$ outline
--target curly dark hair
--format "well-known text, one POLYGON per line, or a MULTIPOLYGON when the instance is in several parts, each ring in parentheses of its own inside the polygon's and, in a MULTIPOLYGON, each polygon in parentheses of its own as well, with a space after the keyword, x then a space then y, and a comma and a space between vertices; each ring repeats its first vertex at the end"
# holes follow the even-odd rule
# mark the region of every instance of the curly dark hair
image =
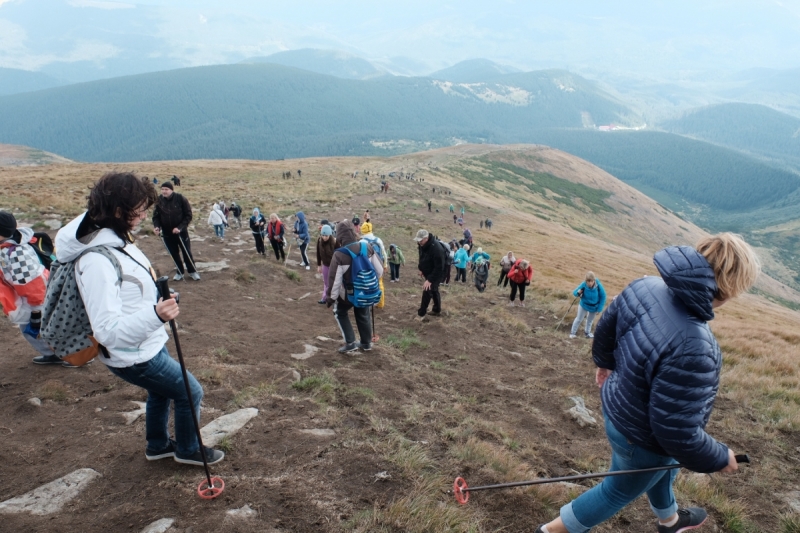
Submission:
POLYGON ((100 228, 109 228, 126 243, 132 243, 133 239, 130 232, 137 210, 142 208, 149 209, 157 200, 157 193, 151 181, 145 177, 138 177, 133 172, 115 173, 105 173, 90 189, 87 208, 89 218, 100 228))

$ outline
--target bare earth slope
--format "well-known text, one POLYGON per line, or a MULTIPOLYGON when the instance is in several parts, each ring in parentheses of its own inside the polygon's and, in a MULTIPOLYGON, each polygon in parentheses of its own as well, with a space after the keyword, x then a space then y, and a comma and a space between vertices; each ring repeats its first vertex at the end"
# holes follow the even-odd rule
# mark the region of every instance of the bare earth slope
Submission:
MULTIPOLYGON (((34 224, 46 216, 67 219, 81 212, 87 185, 108 170, 132 170, 162 180, 175 174, 182 178, 181 191, 194 205, 193 249, 204 271, 202 281, 172 283, 181 293, 180 336, 189 367, 205 388, 203 423, 242 407, 257 407, 260 413, 241 432, 224 442, 228 458, 212 470, 227 481, 221 499, 204 503, 193 493, 203 471, 168 461, 149 463, 144 459, 144 420, 128 425, 120 413, 133 410, 146 394, 112 376, 99 361, 81 370, 32 366, 29 345, 7 324, 0 329, 2 373, 0 377, 0 429, 7 456, 0 474, 0 502, 80 468, 93 468, 103 475, 61 512, 51 516, 3 515, 8 531, 138 531, 159 518, 176 518, 172 531, 476 531, 532 531, 582 489, 563 485, 475 494, 464 508, 444 493, 458 474, 474 485, 607 469, 608 447, 600 427, 579 428, 567 413, 571 396, 582 396, 599 419, 600 406, 588 341, 566 339, 574 306, 559 329, 555 328, 572 301, 570 292, 591 268, 613 296, 635 277, 655 274, 651 253, 667 244, 693 243, 703 232, 597 168, 561 152, 534 146, 464 146, 393 158, 332 158, 273 162, 203 161, 0 168, 1 207, 14 209, 21 221, 34 224), (303 209, 314 225, 322 218, 341 220, 370 208, 376 234, 406 252, 400 283, 386 283, 387 307, 374 311, 379 341, 372 352, 338 355, 338 329, 328 309, 318 303, 322 281, 296 265, 300 257, 293 245, 288 266, 256 256, 248 230, 230 229, 221 243, 205 223, 211 202, 222 199, 286 216, 303 209), (445 239, 461 237, 448 208, 451 203, 457 211, 464 205, 466 224, 495 261, 508 250, 531 260, 536 273, 526 308, 507 307, 507 292, 494 287, 498 269, 492 268, 490 288, 481 295, 469 285, 443 288, 445 315, 420 324, 413 320, 420 296, 413 234, 422 226, 445 239), (389 177, 390 191, 381 195, 377 175, 414 171, 415 181, 389 177), (231 518, 225 512, 248 505, 258 513, 250 519, 231 518), (333 429, 330 437, 303 433, 304 429, 333 429), (493 230, 480 229, 478 221, 491 217, 493 230), (40 408, 26 402, 31 396, 44 400, 40 408)), ((720 532, 781 531, 781 514, 790 510, 783 495, 800 489, 796 479, 800 426, 797 364, 799 315, 752 294, 723 308, 711 324, 725 352, 722 386, 709 431, 738 452, 751 453, 756 463, 735 476, 711 478, 682 473, 678 483, 680 503, 706 506, 720 532)), ((646 500, 641 500, 597 531, 639 533, 654 528, 646 500)), ((175 267, 147 223, 137 242, 163 275, 175 267)), ((764 279, 764 290, 784 290, 764 279)))

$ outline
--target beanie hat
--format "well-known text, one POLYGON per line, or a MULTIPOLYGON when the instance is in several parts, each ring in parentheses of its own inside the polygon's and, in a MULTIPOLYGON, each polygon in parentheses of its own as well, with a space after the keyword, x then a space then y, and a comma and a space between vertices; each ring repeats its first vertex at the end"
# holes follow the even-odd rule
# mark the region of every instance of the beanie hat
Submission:
POLYGON ((168 188, 172 190, 174 190, 174 188, 172 182, 168 181, 165 180, 161 185, 161 188, 168 188))
POLYGON ((11 238, 16 230, 17 226, 16 220, 13 214, 7 211, 0 211, 0 236, 7 238, 11 238))
POLYGON ((361 226, 361 230, 362 234, 365 233, 371 233, 373 228, 372 229, 372 224, 369 222, 364 222, 361 226))
POLYGON ((324 224, 321 230, 321 235, 324 236, 332 236, 333 232, 331 227, 330 226, 326 224, 325 226, 324 224))

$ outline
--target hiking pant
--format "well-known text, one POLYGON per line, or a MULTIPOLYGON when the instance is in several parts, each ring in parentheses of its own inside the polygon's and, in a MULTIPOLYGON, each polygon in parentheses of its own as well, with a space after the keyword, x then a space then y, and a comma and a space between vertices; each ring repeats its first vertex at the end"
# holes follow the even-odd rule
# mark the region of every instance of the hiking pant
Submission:
POLYGON ((441 312, 441 297, 439 291, 439 283, 432 283, 429 289, 423 291, 420 309, 418 311, 418 316, 422 317, 426 315, 429 304, 433 299, 433 306, 430 312, 437 313, 441 312))
POLYGON ((51 356, 55 355, 53 350, 43 339, 35 337, 24 332, 28 324, 23 324, 18 326, 22 334, 25 339, 40 355, 47 356, 51 356))
POLYGON ((176 234, 169 233, 162 231, 166 246, 171 255, 180 274, 184 275, 184 261, 185 263, 185 268, 190 274, 195 272, 193 257, 191 251, 191 244, 189 239, 188 232, 176 234), (183 263, 181 260, 181 254, 183 254, 183 263))
POLYGON ((334 314, 345 342, 347 344, 351 344, 355 342, 355 334, 348 316, 348 311, 352 308, 362 345, 370 345, 372 337, 372 327, 369 307, 362 308, 358 308, 347 302, 338 299, 334 305, 334 314))
POLYGON ((511 290, 510 299, 511 302, 515 301, 517 289, 519 289, 519 296, 520 302, 524 302, 525 298, 525 294, 526 284, 524 283, 519 284, 511 280, 510 282, 511 286, 511 290))
POLYGON ((447 265, 447 268, 444 281, 444 284, 447 285, 449 284, 451 275, 452 265, 447 265))
POLYGON ((322 293, 321 300, 326 300, 326 296, 328 291, 328 286, 329 266, 321 265, 321 273, 323 281, 323 289, 322 293))
MULTIPOLYGON (((199 446, 180 364, 171 358, 165 345, 156 356, 145 362, 122 368, 107 367, 113 374, 127 382, 147 390, 148 394, 146 405, 146 432, 147 448, 154 451, 164 450, 169 444, 169 431, 168 426, 170 410, 170 402, 174 403, 174 417, 176 452, 180 457, 189 457, 199 450, 199 446)), ((203 397, 203 388, 190 372, 188 376, 195 412, 200 419, 200 404, 203 397)))
POLYGON ((299 246, 300 250, 303 266, 310 266, 310 263, 307 256, 306 251, 309 243, 308 242, 304 242, 299 246))
POLYGON ((213 225, 216 237, 224 238, 224 226, 223 224, 219 224, 217 225, 213 225))
POLYGON ((480 276, 476 273, 474 273, 474 283, 479 292, 484 292, 486 286, 486 282, 488 278, 488 274, 484 276, 480 276))
POLYGON ((260 233, 252 233, 255 240, 256 249, 258 254, 265 255, 265 251, 263 235, 260 233))
POLYGON ((466 268, 462 268, 456 267, 457 272, 456 277, 456 282, 461 281, 466 284, 466 268))
POLYGON ((571 334, 575 335, 582 321, 586 318, 587 320, 585 328, 585 334, 591 333, 592 325, 597 313, 588 311, 579 305, 578 312, 576 318, 573 323, 571 330, 571 334))
POLYGON ((234 216, 233 218, 237 225, 237 229, 238 227, 239 229, 242 227, 241 216, 234 216))
POLYGON ((400 264, 389 263, 390 269, 390 280, 395 281, 399 280, 400 276, 400 264))
MULTIPOLYGON (((560 515, 567 530, 571 533, 588 533, 592 527, 601 523, 614 515, 641 495, 646 492, 652 510, 659 519, 666 520, 676 513, 678 509, 672 486, 679 469, 621 476, 605 477, 602 482, 561 508, 560 515)), ((631 443, 613 425, 604 415, 606 435, 612 450, 611 471, 640 469, 678 464, 673 458, 657 454, 631 443)))
POLYGON ((500 276, 497 283, 497 286, 500 286, 502 282, 504 287, 508 286, 510 280, 509 280, 507 276, 509 272, 501 269, 500 276))
POLYGON ((270 239, 271 245, 276 257, 276 260, 285 260, 286 256, 285 255, 284 244, 283 240, 270 239))
POLYGON ((379 287, 381 291, 381 295, 380 300, 375 306, 376 308, 381 309, 384 307, 385 303, 385 291, 383 277, 382 275, 379 279, 379 287))

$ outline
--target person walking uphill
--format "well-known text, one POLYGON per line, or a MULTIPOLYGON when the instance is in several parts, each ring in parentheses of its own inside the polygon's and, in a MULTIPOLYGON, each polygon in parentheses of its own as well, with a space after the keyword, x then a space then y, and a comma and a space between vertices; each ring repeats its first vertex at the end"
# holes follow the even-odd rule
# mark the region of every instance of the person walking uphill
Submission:
MULTIPOLYGON (((379 254, 379 257, 385 270, 387 266, 387 255, 383 240, 373 234, 373 228, 371 222, 367 221, 361 225, 361 240, 366 242, 372 248, 375 253, 379 254)), ((384 307, 385 303, 385 289, 382 275, 379 279, 379 285, 381 292, 381 296, 380 301, 374 306, 380 309, 384 307)))
MULTIPOLYGON (((146 212, 157 200, 156 192, 149 180, 139 178, 131 173, 109 173, 100 178, 89 193, 87 211, 73 220, 58 232, 56 239, 57 260, 63 264, 74 261, 76 283, 92 328, 92 335, 101 346, 98 358, 116 376, 147 391, 145 421, 147 445, 144 456, 149 460, 171 458, 180 463, 195 465, 203 464, 189 401, 180 365, 170 357, 166 344, 169 338, 163 324, 179 316, 180 311, 176 299, 160 300, 150 261, 135 244, 131 233, 146 217, 146 212), (175 440, 169 437, 170 404, 174 406, 175 440)), ((193 375, 187 374, 195 411, 199 416, 203 389, 193 375)), ((222 451, 205 448, 209 465, 220 462, 225 455, 222 451)))
POLYGON ((508 274, 516 262, 517 261, 513 254, 513 252, 509 251, 506 256, 503 257, 500 262, 501 272, 497 284, 498 288, 502 282, 505 289, 509 282, 508 278, 508 274))
POLYGON ((285 262, 286 256, 284 248, 285 240, 285 227, 276 213, 272 213, 269 217, 269 222, 267 226, 267 234, 272 248, 277 260, 285 262))
POLYGON ((576 338, 577 331, 582 321, 586 318, 585 335, 586 339, 595 337, 591 332, 593 322, 597 314, 602 311, 605 305, 606 297, 606 293, 599 279, 596 279, 595 274, 589 270, 586 275, 585 280, 573 292, 573 296, 581 298, 577 315, 574 321, 571 329, 570 338, 576 338))
POLYGON ((508 274, 508 278, 511 283, 510 305, 514 307, 517 290, 519 290, 520 307, 524 307, 525 293, 526 287, 529 286, 532 280, 533 272, 532 268, 527 260, 517 260, 513 265, 508 274))
POLYGON ((394 244, 390 244, 387 255, 387 259, 390 269, 390 275, 391 277, 390 282, 396 282, 400 280, 400 266, 405 264, 405 259, 401 249, 394 244))
POLYGON ((251 216, 249 220, 249 226, 253 235, 255 242, 257 253, 263 256, 266 255, 265 251, 264 240, 266 221, 264 217, 260 212, 259 208, 254 208, 251 216))
POLYGON ((327 304, 329 308, 333 305, 333 311, 343 337, 345 344, 338 349, 340 353, 352 352, 360 348, 364 351, 369 351, 372 347, 372 329, 370 315, 370 306, 356 306, 350 301, 349 296, 354 296, 357 289, 353 284, 352 273, 354 258, 351 254, 366 256, 376 276, 383 276, 383 267, 381 261, 368 244, 359 241, 352 223, 347 220, 337 223, 336 231, 337 238, 342 248, 337 249, 333 255, 329 271, 328 284, 327 304), (353 310, 360 339, 360 344, 356 344, 354 332, 348 316, 349 309, 353 310))
POLYGON ((226 222, 226 218, 219 204, 214 203, 208 219, 208 224, 213 226, 215 233, 215 235, 221 239, 224 239, 224 229, 226 222))
POLYGON ((294 225, 294 231, 300 243, 299 246, 302 260, 302 264, 308 271, 310 268, 310 262, 308 259, 306 251, 310 240, 309 228, 303 212, 299 210, 296 214, 297 219, 294 225))
MULTIPOLYGON (((722 358, 719 346, 707 323, 714 318, 714 309, 748 290, 755 282, 760 269, 756 255, 740 237, 727 233, 703 238, 696 247, 674 246, 655 253, 654 262, 661 276, 648 276, 635 280, 614 299, 598 324, 592 348, 593 360, 597 367, 595 382, 600 386, 606 434, 612 449, 611 471, 639 469, 677 464, 699 473, 734 473, 738 468, 734 452, 705 432, 719 386, 722 358)), ((612 516, 645 492, 658 520, 657 533, 678 533, 697 528, 706 520, 707 514, 702 508, 678 509, 672 485, 679 470, 673 470, 609 477, 562 508, 558 518, 536 529, 536 533, 584 533, 612 516)))
POLYGON ((424 229, 420 229, 416 235, 415 240, 418 246, 419 256, 418 268, 420 275, 425 280, 422 287, 423 291, 421 305, 417 313, 420 320, 428 313, 428 307, 433 300, 433 305, 430 314, 434 316, 439 316, 441 312, 441 297, 439 291, 439 285, 443 280, 446 261, 444 248, 439 244, 439 240, 424 229))
POLYGON ((333 231, 329 225, 326 224, 321 227, 321 233, 316 244, 316 253, 318 266, 316 271, 322 275, 323 283, 323 290, 321 298, 318 302, 320 304, 327 304, 326 296, 328 292, 328 277, 330 265, 337 245, 336 239, 333 235, 333 231))
POLYGON ((461 247, 454 253, 454 265, 457 271, 455 282, 460 280, 462 283, 466 283, 467 272, 467 268, 470 258, 468 253, 469 245, 467 244, 461 247))
POLYGON ((191 244, 188 232, 188 226, 191 222, 193 217, 191 207, 187 199, 179 193, 174 193, 173 184, 169 181, 164 181, 161 187, 161 195, 158 199, 153 214, 152 221, 156 235, 161 235, 178 271, 173 279, 177 281, 183 280, 185 270, 193 280, 200 280, 200 275, 196 271, 191 249, 191 244), (183 262, 181 258, 181 251, 183 255, 183 262))

